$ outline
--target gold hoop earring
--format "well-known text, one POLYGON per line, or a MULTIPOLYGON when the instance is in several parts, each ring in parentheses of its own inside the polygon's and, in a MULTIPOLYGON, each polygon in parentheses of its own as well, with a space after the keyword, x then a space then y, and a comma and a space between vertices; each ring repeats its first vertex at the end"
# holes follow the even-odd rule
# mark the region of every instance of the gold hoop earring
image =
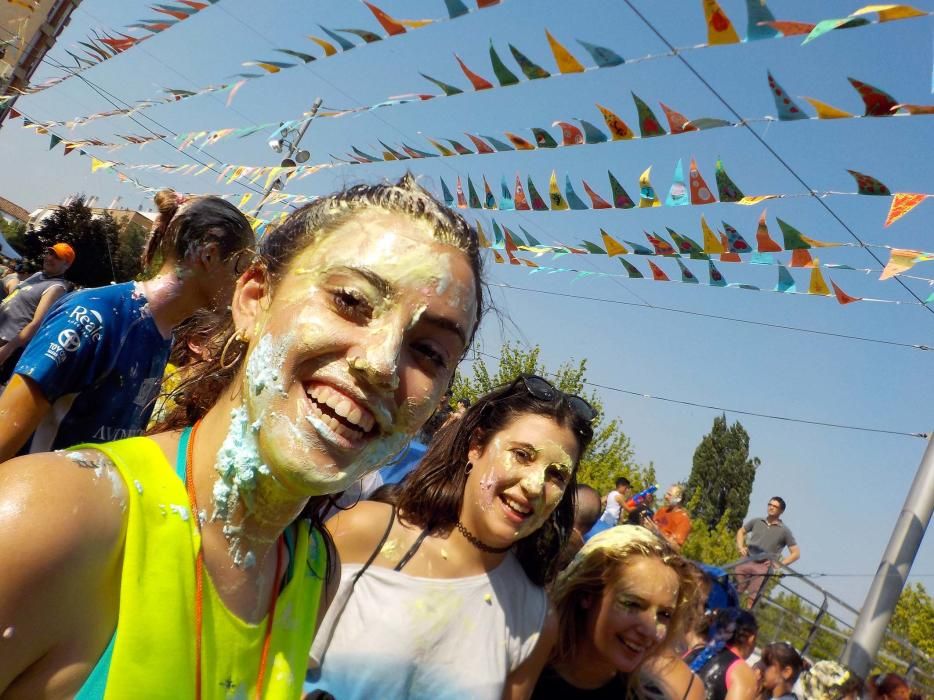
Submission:
POLYGON ((220 357, 220 369, 227 370, 233 367, 240 360, 243 353, 243 349, 239 348, 236 355, 231 361, 227 362, 226 357, 231 344, 235 341, 239 343, 244 344, 248 342, 248 338, 243 331, 239 330, 228 338, 222 350, 220 357))

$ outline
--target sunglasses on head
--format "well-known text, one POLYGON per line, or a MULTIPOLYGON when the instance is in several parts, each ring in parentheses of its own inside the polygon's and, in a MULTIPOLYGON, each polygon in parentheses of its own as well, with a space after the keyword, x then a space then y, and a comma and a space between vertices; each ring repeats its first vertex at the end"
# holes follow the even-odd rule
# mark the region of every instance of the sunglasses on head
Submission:
POLYGON ((551 401, 558 396, 563 396, 574 415, 589 425, 593 423, 597 416, 596 410, 585 400, 579 396, 566 393, 558 389, 542 377, 534 375, 520 375, 513 383, 513 387, 521 382, 530 395, 540 400, 551 401))

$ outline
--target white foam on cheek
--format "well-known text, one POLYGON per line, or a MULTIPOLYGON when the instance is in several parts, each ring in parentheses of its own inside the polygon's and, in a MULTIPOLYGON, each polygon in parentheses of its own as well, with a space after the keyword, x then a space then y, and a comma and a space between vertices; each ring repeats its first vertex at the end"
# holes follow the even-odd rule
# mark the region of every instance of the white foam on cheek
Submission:
POLYGON ((266 393, 266 401, 270 400, 274 395, 286 396, 282 374, 282 368, 288 347, 292 339, 290 333, 278 340, 274 339, 272 335, 267 333, 263 335, 251 353, 247 363, 246 372, 246 379, 250 397, 260 397, 266 393))

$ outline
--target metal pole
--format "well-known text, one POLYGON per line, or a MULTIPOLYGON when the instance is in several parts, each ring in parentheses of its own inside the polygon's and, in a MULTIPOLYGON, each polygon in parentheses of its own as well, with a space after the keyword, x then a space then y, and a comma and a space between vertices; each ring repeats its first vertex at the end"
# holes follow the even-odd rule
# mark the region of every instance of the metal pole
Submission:
MULTIPOLYGON (((315 117, 323 102, 322 97, 317 97, 311 106, 308 118, 303 124, 296 137, 293 143, 291 142, 287 158, 292 158, 298 149, 300 143, 312 121, 315 117)), ((262 208, 273 189, 274 181, 266 189, 259 205, 253 215, 256 216, 262 208)))
POLYGON ((852 633, 840 661, 864 679, 868 676, 890 620, 896 606, 934 510, 934 434, 932 434, 882 559, 852 633))

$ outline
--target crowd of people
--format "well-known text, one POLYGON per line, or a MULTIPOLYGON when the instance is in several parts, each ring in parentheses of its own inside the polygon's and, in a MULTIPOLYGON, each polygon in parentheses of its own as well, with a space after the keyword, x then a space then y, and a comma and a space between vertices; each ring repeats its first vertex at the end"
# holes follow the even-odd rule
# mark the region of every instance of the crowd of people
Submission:
MULTIPOLYGON (((578 466, 592 439, 597 412, 584 398, 565 393, 540 376, 521 375, 473 401, 453 401, 448 387, 488 305, 476 231, 407 176, 395 184, 357 185, 299 208, 255 244, 249 222, 235 207, 218 197, 156 196, 159 214, 143 256, 148 280, 70 292, 64 276, 76 253, 66 242, 50 246, 39 274, 6 276, 0 313, 0 358, 8 372, 0 407, 0 551, 16 552, 16 564, 0 570, 0 696, 7 698, 446 698, 659 698, 724 700, 856 698, 862 681, 832 661, 809 666, 789 644, 767 644, 752 665, 759 630, 754 615, 735 600, 717 604, 711 575, 680 553, 692 528, 682 485, 672 485, 655 511, 654 486, 635 494, 623 475, 606 497, 578 480, 578 466)), ((739 576, 744 604, 753 602, 772 567, 797 560, 799 546, 780 517, 786 504, 778 497, 737 532, 737 544, 749 565, 739 576)), ((899 677, 889 674, 866 685, 873 698, 906 700, 899 677)))

